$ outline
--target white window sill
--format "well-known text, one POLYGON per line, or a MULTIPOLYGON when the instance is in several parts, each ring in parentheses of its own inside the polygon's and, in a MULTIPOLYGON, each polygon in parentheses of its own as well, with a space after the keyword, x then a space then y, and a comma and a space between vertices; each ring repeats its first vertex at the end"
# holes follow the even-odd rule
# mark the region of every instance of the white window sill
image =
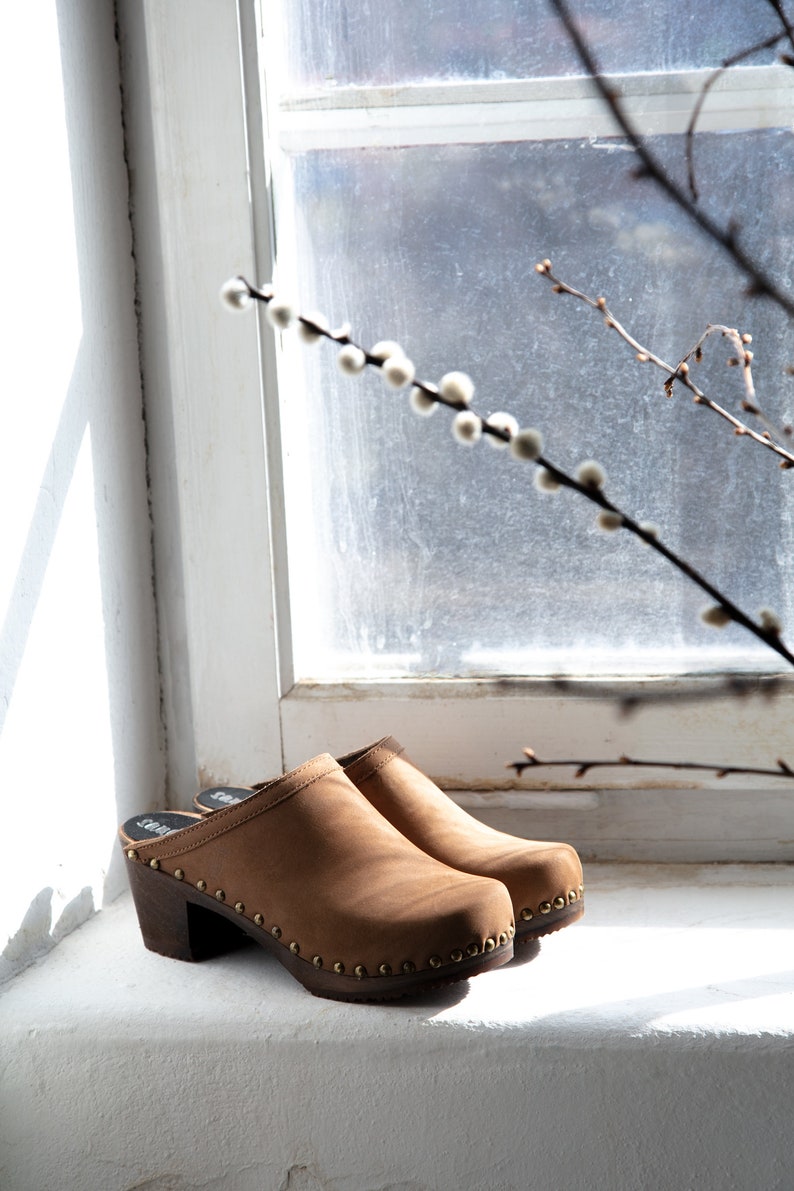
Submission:
POLYGON ((392 1191, 531 1188, 603 1191, 643 1188, 760 1189, 791 1186, 794 1076, 794 869, 790 866, 588 865, 586 919, 544 942, 534 958, 418 1001, 385 1006, 350 1006, 313 998, 257 948, 194 967, 144 951, 129 898, 120 899, 0 992, 4 1066, 0 1095, 0 1183, 6 1191, 50 1187, 63 1191, 157 1189, 392 1191))

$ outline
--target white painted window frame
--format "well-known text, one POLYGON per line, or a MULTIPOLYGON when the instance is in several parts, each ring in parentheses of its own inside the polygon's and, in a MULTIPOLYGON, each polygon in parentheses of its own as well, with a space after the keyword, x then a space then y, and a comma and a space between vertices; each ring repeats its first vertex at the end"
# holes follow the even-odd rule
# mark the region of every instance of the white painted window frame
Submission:
MULTIPOLYGON (((563 770, 515 777, 504 766, 530 744, 545 756, 634 756, 772 765, 791 739, 792 682, 774 699, 690 698, 713 690, 714 679, 684 678, 608 683, 610 694, 686 692, 688 700, 654 702, 631 717, 620 718, 603 682, 581 682, 572 693, 543 680, 296 683, 292 679, 278 385, 289 385, 288 365, 264 320, 232 317, 216 301, 220 282, 237 271, 265 282, 273 271, 272 186, 280 149, 328 144, 396 144, 570 136, 588 120, 588 136, 607 136, 613 129, 588 80, 566 79, 374 89, 346 88, 286 102, 263 119, 257 41, 272 5, 224 0, 120 0, 140 296, 160 628, 172 801, 182 805, 203 781, 255 781, 325 750, 339 753, 390 732, 402 739, 415 759, 465 803, 501 825, 539 835, 567 837, 589 854, 606 858, 783 860, 794 857, 790 794, 783 781, 703 778, 660 771, 600 770, 577 782, 563 770)), ((794 122, 791 70, 766 66, 729 73, 713 88, 699 125, 704 128, 775 126, 794 122)), ((707 72, 691 71, 668 76, 630 76, 621 81, 632 114, 645 132, 680 132, 707 72)))

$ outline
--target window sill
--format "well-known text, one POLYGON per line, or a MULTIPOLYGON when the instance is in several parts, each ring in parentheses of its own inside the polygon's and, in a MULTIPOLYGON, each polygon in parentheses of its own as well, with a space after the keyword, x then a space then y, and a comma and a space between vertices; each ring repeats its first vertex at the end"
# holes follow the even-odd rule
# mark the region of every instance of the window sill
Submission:
POLYGON ((616 1190, 635 1187, 782 1188, 790 1174, 790 1106, 794 1077, 794 871, 791 866, 589 865, 586 919, 544 942, 536 956, 422 1000, 389 1006, 349 1006, 313 998, 255 948, 196 967, 167 960, 143 950, 129 897, 118 900, 0 992, 5 1069, 0 1092, 0 1183, 9 1191, 48 1186, 61 1190, 156 1188, 162 1191, 280 1189, 347 1191, 556 1187, 616 1190))

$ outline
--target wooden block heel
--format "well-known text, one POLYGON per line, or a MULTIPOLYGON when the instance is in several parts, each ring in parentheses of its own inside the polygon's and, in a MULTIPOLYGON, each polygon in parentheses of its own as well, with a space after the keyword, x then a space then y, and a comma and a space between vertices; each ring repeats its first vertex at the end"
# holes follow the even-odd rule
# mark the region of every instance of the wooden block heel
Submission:
POLYGON ((172 876, 159 873, 140 863, 129 863, 128 875, 142 937, 147 949, 171 958, 197 962, 233 951, 252 942, 245 932, 221 915, 198 903, 200 896, 172 876))

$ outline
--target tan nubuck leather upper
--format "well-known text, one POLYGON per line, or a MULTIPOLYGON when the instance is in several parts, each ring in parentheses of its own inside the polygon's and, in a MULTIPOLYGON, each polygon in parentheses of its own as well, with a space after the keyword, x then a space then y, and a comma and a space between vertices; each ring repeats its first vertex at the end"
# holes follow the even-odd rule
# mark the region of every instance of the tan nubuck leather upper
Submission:
POLYGON ((363 797, 330 754, 323 754, 264 786, 243 801, 154 840, 121 840, 134 847, 137 862, 159 869, 155 877, 172 875, 232 905, 301 957, 317 957, 327 969, 341 963, 347 974, 362 966, 370 976, 389 969, 399 973, 407 963, 419 971, 454 961, 460 952, 475 956, 514 934, 511 898, 501 881, 458 871, 431 857, 408 840, 363 797))
POLYGON ((535 921, 579 900, 583 893, 581 861, 575 849, 566 843, 525 840, 496 830, 476 820, 451 799, 409 760, 400 744, 391 736, 371 746, 338 759, 348 777, 385 818, 422 850, 454 868, 501 880, 511 893, 517 923, 535 921))

